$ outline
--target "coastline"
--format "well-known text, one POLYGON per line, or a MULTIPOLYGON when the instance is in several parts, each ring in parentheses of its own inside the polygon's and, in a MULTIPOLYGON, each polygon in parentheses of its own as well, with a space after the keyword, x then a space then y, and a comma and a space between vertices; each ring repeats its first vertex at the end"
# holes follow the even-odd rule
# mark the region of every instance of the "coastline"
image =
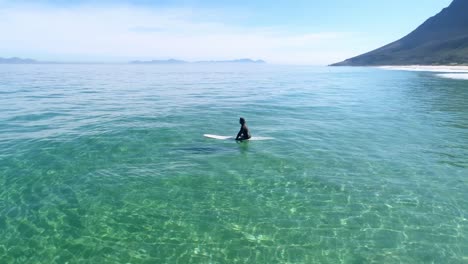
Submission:
POLYGON ((444 78, 454 79, 461 80, 468 80, 468 66, 441 65, 437 66, 421 65, 409 65, 403 66, 378 66, 377 68, 388 70, 414 71, 425 72, 432 72, 437 73, 436 76, 444 78))
POLYGON ((437 72, 455 73, 457 72, 464 73, 468 73, 468 66, 464 66, 442 65, 434 66, 424 65, 403 65, 399 66, 378 66, 377 68, 393 70, 399 70, 416 71, 437 72))

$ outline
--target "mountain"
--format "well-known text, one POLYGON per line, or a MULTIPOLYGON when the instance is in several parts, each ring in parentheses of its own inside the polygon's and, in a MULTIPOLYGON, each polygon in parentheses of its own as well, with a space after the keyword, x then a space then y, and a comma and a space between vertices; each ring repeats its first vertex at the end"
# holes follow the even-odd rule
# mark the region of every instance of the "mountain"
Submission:
POLYGON ((265 61, 261 60, 254 60, 247 58, 243 59, 230 60, 214 61, 198 61, 195 63, 266 63, 265 61))
POLYGON ((182 64, 187 63, 186 61, 173 59, 169 59, 167 60, 160 60, 142 61, 133 61, 129 63, 136 64, 182 64))
MULTIPOLYGON (((178 64, 191 63, 186 61, 173 59, 170 59, 166 60, 161 60, 141 61, 132 61, 129 63, 136 64, 178 64)), ((192 63, 264 63, 266 62, 262 60, 254 60, 250 59, 246 58, 248 59, 227 60, 219 61, 197 61, 192 63)))
POLYGON ((32 59, 25 59, 16 57, 8 58, 1 58, 0 56, 0 64, 32 64, 37 63, 37 61, 32 59))
POLYGON ((382 47, 367 53, 330 65, 333 66, 367 66, 390 65, 468 65, 468 0, 454 0, 449 6, 436 15, 430 18, 409 34, 401 39, 382 47))

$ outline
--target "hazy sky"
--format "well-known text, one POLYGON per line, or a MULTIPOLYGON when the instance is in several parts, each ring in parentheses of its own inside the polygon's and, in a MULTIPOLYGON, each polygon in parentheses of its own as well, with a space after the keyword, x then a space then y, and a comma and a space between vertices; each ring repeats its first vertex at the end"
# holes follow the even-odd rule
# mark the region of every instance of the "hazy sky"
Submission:
POLYGON ((63 0, 9 1, 0 0, 0 57, 29 57, 42 60, 75 61, 125 61, 137 59, 165 59, 172 58, 190 60, 216 60, 242 58, 264 59, 271 63, 288 64, 327 64, 339 61, 379 47, 404 36, 428 18, 450 4, 451 0, 330 0, 316 1, 312 0, 266 1, 245 0, 229 1, 217 0, 107 1, 63 0))

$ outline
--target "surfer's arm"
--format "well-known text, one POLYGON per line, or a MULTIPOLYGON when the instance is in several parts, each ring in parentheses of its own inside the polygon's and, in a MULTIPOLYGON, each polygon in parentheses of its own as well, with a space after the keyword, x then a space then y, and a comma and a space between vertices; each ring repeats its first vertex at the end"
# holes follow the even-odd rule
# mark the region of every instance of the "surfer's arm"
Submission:
POLYGON ((241 128, 237 135, 235 140, 239 140, 240 136, 242 135, 243 129, 241 128))

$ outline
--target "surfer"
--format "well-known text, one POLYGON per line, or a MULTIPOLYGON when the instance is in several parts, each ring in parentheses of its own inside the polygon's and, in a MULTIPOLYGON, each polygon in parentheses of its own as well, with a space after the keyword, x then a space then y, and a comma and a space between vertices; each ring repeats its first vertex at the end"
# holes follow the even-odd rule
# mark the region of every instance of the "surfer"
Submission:
POLYGON ((239 122, 241 125, 240 131, 238 133, 236 137, 236 140, 241 140, 239 141, 250 139, 251 137, 251 135, 247 126, 246 127, 246 122, 244 118, 241 117, 239 121, 239 122))

